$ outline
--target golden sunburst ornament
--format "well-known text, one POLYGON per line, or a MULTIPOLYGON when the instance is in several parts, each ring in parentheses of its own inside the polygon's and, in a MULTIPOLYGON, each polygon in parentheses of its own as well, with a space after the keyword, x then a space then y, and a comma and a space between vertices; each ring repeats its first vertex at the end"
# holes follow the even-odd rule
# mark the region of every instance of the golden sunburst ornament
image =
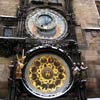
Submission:
POLYGON ((66 75, 66 70, 65 68, 59 59, 56 58, 49 55, 50 56, 45 55, 45 56, 38 57, 32 64, 29 70, 29 78, 33 86, 43 92, 51 92, 55 91, 55 90, 63 85, 65 80, 66 80, 67 76, 66 75))
POLYGON ((50 53, 42 53, 35 55, 32 57, 31 58, 27 63, 24 69, 23 78, 23 82, 25 86, 32 94, 42 98, 53 98, 61 95, 65 93, 69 87, 70 85, 71 79, 71 75, 69 66, 66 62, 65 59, 64 59, 58 55, 48 52, 50 53))

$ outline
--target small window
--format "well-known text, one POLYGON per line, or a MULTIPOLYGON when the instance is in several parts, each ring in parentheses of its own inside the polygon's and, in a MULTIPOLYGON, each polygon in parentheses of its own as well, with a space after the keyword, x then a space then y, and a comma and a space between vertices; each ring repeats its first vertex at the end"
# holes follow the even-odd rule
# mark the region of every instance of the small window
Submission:
POLYGON ((6 27, 4 29, 4 36, 7 37, 12 37, 13 36, 13 32, 12 28, 6 27))
POLYGON ((100 1, 96 1, 96 5, 98 10, 99 16, 100 14, 100 1))

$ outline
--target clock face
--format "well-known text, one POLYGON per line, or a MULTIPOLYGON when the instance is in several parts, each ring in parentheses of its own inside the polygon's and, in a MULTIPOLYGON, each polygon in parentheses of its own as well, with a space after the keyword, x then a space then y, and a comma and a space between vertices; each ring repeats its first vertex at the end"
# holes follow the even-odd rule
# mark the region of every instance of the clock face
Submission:
POLYGON ((49 27, 52 22, 53 22, 53 18, 51 16, 47 15, 44 14, 44 15, 39 16, 38 19, 37 24, 38 24, 37 28, 39 26, 44 29, 48 29, 45 27, 49 27))
POLYGON ((57 12, 53 10, 47 9, 38 9, 36 10, 35 10, 27 16, 25 24, 28 35, 29 34, 36 39, 60 39, 66 35, 68 35, 67 30, 68 30, 68 26, 66 21, 64 17, 60 14, 57 12))
POLYGON ((69 87, 70 85, 71 75, 70 71, 69 66, 65 61, 64 59, 57 55, 51 53, 47 54, 49 53, 43 53, 45 54, 40 54, 32 58, 28 63, 26 67, 24 75, 25 75, 25 83, 27 84, 28 88, 27 88, 32 94, 42 98, 46 98, 48 99, 57 97, 65 93, 69 87))

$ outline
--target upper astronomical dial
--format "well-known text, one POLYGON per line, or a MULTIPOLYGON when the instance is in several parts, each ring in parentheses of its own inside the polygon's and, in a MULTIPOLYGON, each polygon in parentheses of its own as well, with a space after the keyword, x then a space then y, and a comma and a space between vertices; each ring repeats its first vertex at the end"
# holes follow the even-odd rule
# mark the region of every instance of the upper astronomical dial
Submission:
POLYGON ((56 25, 54 17, 52 15, 46 14, 45 13, 41 15, 41 12, 38 16, 37 14, 35 25, 36 23, 37 28, 45 30, 53 30, 51 29, 55 28, 56 25))
POLYGON ((67 30, 68 28, 67 23, 64 17, 59 13, 53 10, 47 9, 38 9, 36 10, 35 10, 27 16, 25 24, 28 35, 29 34, 33 37, 37 39, 58 39, 64 37, 66 35, 68 35, 67 30))

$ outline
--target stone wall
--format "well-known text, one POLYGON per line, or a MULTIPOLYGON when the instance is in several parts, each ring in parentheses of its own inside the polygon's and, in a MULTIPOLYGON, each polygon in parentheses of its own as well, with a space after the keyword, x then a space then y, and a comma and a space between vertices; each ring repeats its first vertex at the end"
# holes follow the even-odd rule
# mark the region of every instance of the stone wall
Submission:
POLYGON ((88 96, 91 97, 100 97, 100 88, 99 83, 100 85, 99 81, 100 83, 100 37, 99 32, 93 31, 89 31, 91 32, 84 32, 86 38, 87 48, 83 50, 84 49, 81 49, 82 53, 82 56, 86 63, 88 67, 87 74, 87 82, 88 96), (95 36, 94 38, 94 34, 96 34, 95 36))
POLYGON ((8 58, 0 57, 0 98, 4 98, 7 97, 8 93, 8 77, 9 71, 8 66, 10 62, 10 59, 12 58, 8 58))
MULTIPOLYGON (((10 62, 10 58, 8 58, 0 57, 0 98, 4 98, 7 97, 8 93, 8 77, 9 71, 8 66, 10 62)), ((17 15, 16 14, 16 12, 19 2, 18 0, 0 0, 0 15, 13 16, 17 15)), ((1 29, 0 31, 1 33, 1 29)))
POLYGON ((97 28, 98 27, 99 29, 98 22, 100 19, 99 14, 97 10, 96 3, 95 5, 95 0, 73 0, 73 8, 76 16, 76 20, 78 25, 82 25, 80 26, 84 29, 90 29, 94 27, 95 28, 96 27, 97 28))
POLYGON ((16 12, 17 8, 16 10, 17 6, 18 8, 19 0, 0 0, 0 15, 14 16, 16 15, 16 12))
POLYGON ((99 32, 100 28, 98 22, 100 19, 100 18, 95 2, 95 0, 73 0, 73 9, 76 17, 76 21, 77 25, 76 30, 77 39, 80 49, 82 52, 82 57, 83 61, 85 61, 88 67, 87 74, 87 93, 88 97, 100 97, 100 30, 99 32))

